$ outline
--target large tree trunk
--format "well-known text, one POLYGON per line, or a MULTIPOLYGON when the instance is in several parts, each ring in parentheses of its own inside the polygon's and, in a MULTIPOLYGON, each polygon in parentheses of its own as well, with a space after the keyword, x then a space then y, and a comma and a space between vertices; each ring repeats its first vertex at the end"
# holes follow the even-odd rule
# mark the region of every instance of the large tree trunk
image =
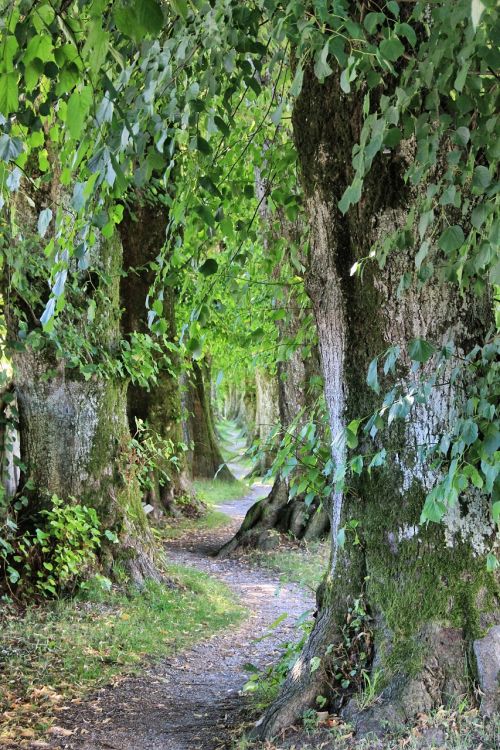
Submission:
MULTIPOLYGON (((131 432, 136 433, 136 419, 144 422, 161 448, 161 441, 172 441, 176 449, 176 462, 169 461, 167 456, 151 473, 151 487, 145 500, 158 510, 174 514, 181 512, 189 514, 201 512, 202 505, 196 501, 188 476, 186 457, 179 445, 183 442, 181 397, 179 371, 180 363, 175 351, 165 349, 156 356, 158 371, 157 380, 146 387, 136 383, 130 383, 128 391, 128 414, 131 432)), ((121 281, 120 293, 123 310, 122 321, 122 331, 127 336, 139 334, 152 336, 161 347, 167 342, 175 342, 176 334, 175 307, 175 289, 169 286, 163 287, 163 316, 168 328, 163 335, 153 335, 148 325, 147 299, 155 280, 155 273, 151 266, 161 251, 165 241, 168 218, 168 208, 162 204, 148 202, 138 195, 133 206, 125 211, 124 219, 119 226, 124 252, 124 267, 126 274, 121 281)))
MULTIPOLYGON (((39 512, 46 507, 54 494, 64 501, 83 503, 96 509, 102 528, 114 531, 120 543, 103 547, 103 565, 108 572, 113 562, 120 561, 137 583, 150 576, 158 577, 152 561, 153 539, 149 533, 134 472, 129 463, 129 434, 126 407, 126 383, 95 372, 87 381, 77 367, 70 367, 67 361, 55 352, 52 342, 46 337, 38 338, 36 347, 19 341, 18 334, 22 311, 16 289, 12 289, 6 309, 6 316, 9 341, 12 348, 13 380, 19 415, 20 453, 23 470, 21 485, 30 502, 19 516, 19 529, 35 527, 40 521, 39 512)), ((94 261, 100 273, 92 283, 96 305, 93 331, 100 331, 98 344, 104 353, 112 357, 119 354, 120 328, 119 282, 122 258, 122 250, 119 238, 98 242, 94 261)), ((78 332, 82 319, 69 308, 64 324, 78 332)))
MULTIPOLYGON (((432 402, 419 406, 403 424, 393 428, 383 443, 392 459, 379 469, 363 473, 349 493, 334 492, 332 506, 332 550, 330 571, 319 593, 319 613, 308 644, 286 681, 279 698, 263 718, 255 734, 268 737, 294 722, 321 695, 329 696, 331 709, 342 710, 363 731, 380 729, 386 721, 392 727, 470 692, 473 652, 479 655, 478 672, 487 707, 498 706, 498 687, 492 678, 500 670, 499 637, 500 617, 498 579, 486 570, 485 551, 494 534, 480 494, 465 498, 460 509, 463 530, 479 516, 485 538, 454 534, 453 518, 442 524, 420 525, 420 513, 432 477, 416 459, 418 445, 431 443, 453 417, 453 402, 461 397, 456 387, 444 386, 432 402), (357 598, 371 618, 372 635, 366 642, 366 667, 379 675, 379 685, 384 688, 378 703, 363 711, 335 677, 349 615, 357 598), (338 529, 356 518, 360 544, 338 545, 338 529), (311 671, 311 658, 320 658, 320 668, 311 671), (489 675, 482 662, 487 651, 490 655, 489 675)), ((467 351, 480 340, 487 324, 485 310, 470 307, 452 284, 436 281, 411 289, 401 297, 397 294, 401 273, 413 267, 413 252, 390 255, 383 269, 367 266, 362 279, 348 275, 354 262, 367 255, 372 241, 403 223, 412 197, 401 178, 412 150, 381 156, 373 168, 362 201, 343 218, 336 204, 350 181, 349 157, 359 136, 362 102, 362 94, 343 95, 335 74, 321 85, 309 69, 292 118, 311 230, 308 290, 315 309, 335 463, 345 459, 345 443, 335 438, 352 418, 369 415, 377 403, 373 391, 365 384, 369 362, 389 346, 420 337, 442 344, 453 338, 459 352, 467 351)))
POLYGON ((219 448, 213 422, 213 416, 210 398, 210 369, 206 361, 198 362, 194 360, 192 374, 187 384, 185 398, 185 404, 188 415, 186 424, 188 442, 192 445, 188 458, 191 470, 191 475, 195 478, 219 479, 233 482, 235 478, 226 464, 219 448))

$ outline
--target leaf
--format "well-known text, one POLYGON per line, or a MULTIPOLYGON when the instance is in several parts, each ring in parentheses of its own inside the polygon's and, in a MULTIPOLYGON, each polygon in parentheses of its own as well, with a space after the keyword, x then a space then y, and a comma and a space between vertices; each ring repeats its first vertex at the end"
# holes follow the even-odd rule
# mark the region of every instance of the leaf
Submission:
POLYGON ((471 445, 477 440, 478 436, 478 426, 472 419, 468 419, 463 424, 460 432, 460 436, 467 446, 471 445))
POLYGON ((0 113, 6 117, 17 110, 18 106, 18 77, 17 72, 7 73, 8 74, 2 73, 0 76, 0 113))
POLYGON ((66 124, 71 136, 76 140, 80 138, 92 101, 92 90, 90 86, 85 86, 80 90, 72 93, 68 101, 66 116, 66 124))
POLYGON ((337 546, 341 549, 343 549, 345 545, 345 528, 341 527, 338 532, 336 542, 337 542, 337 546))
POLYGON ((350 206, 355 204, 360 200, 363 184, 360 178, 355 178, 353 182, 344 192, 338 204, 340 210, 344 215, 349 210, 350 206))
POLYGON ((487 563, 486 567, 488 572, 494 572, 499 566, 500 568, 500 563, 493 553, 489 553, 487 556, 487 563))
POLYGON ((321 664, 321 658, 317 656, 315 656, 310 659, 310 669, 311 673, 313 673, 318 670, 321 664))
POLYGON ((296 70, 292 84, 290 88, 290 95, 294 97, 298 97, 301 92, 303 83, 304 71, 302 65, 299 63, 296 70))
POLYGON ((333 71, 327 61, 329 53, 329 43, 328 40, 317 57, 314 67, 314 72, 319 81, 323 82, 325 78, 332 74, 333 71))
POLYGON ((398 60, 402 56, 404 52, 404 46, 397 36, 395 36, 388 39, 384 39, 380 44, 379 49, 382 56, 387 60, 394 62, 398 60))
POLYGON ((37 226, 38 232, 43 239, 45 235, 49 225, 52 218, 52 211, 49 207, 40 212, 37 226))
POLYGON ((197 269, 204 277, 210 276, 216 273, 218 269, 218 265, 215 259, 209 258, 197 269))
POLYGON ((135 41, 140 42, 145 34, 156 35, 160 32, 164 24, 164 19, 162 10, 159 4, 156 0, 132 0, 132 2, 126 2, 123 0, 114 11, 114 18, 116 26, 121 32, 135 41))
POLYGON ((416 362, 424 363, 432 356, 435 351, 435 347, 424 339, 418 338, 410 341, 408 347, 408 352, 411 359, 416 362))
POLYGON ((491 511, 492 517, 495 523, 498 523, 500 520, 500 501, 497 501, 493 503, 491 511))
POLYGON ((11 137, 6 134, 0 135, 0 160, 7 162, 14 160, 22 153, 23 149, 22 141, 16 137, 11 137))
POLYGON ((452 253, 462 246, 465 240, 463 229, 460 225, 453 225, 444 230, 439 239, 438 245, 445 253, 452 253))
POLYGON ((477 188, 482 192, 488 187, 491 181, 491 176, 489 170, 484 166, 479 165, 474 169, 473 178, 473 186, 477 188))
POLYGON ((171 0, 171 3, 176 13, 181 16, 185 21, 188 14, 188 5, 186 0, 171 0))
POLYGON ((366 16, 363 23, 367 31, 371 34, 375 31, 376 27, 383 24, 386 19, 386 17, 383 13, 379 12, 369 12, 366 16))
POLYGON ((378 380, 378 358, 374 358, 371 362, 369 366, 366 381, 369 387, 377 393, 380 393, 380 386, 378 380))
POLYGON ((210 210, 203 204, 200 204, 194 208, 195 211, 206 224, 211 227, 214 227, 215 223, 214 218, 210 210))
POLYGON ((476 30, 479 24, 482 15, 485 9, 485 7, 481 0, 472 0, 471 5, 471 20, 474 31, 476 30))
POLYGON ((56 301, 54 297, 51 297, 48 301, 44 311, 40 319, 40 321, 44 329, 47 330, 52 319, 54 314, 56 301))

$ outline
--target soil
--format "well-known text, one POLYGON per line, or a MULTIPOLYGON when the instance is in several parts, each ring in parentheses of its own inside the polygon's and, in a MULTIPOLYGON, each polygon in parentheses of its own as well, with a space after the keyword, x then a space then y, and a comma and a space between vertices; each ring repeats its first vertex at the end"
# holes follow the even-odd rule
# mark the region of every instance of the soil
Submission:
POLYGON ((212 556, 236 531, 251 504, 269 492, 270 486, 256 483, 247 497, 221 505, 217 508, 231 517, 231 523, 221 529, 190 533, 168 543, 166 552, 173 562, 197 568, 226 583, 249 610, 247 618, 239 626, 212 636, 189 650, 148 666, 140 677, 125 679, 97 691, 80 704, 69 706, 57 716, 60 735, 33 746, 77 750, 220 750, 231 747, 233 733, 248 717, 248 698, 240 691, 249 677, 243 666, 249 662, 262 669, 276 660, 282 643, 299 637, 294 625, 301 613, 314 607, 313 595, 294 585, 281 585, 278 574, 258 567, 246 561, 233 559, 219 560, 212 556), (269 631, 269 627, 283 612, 288 615, 279 626, 269 631))

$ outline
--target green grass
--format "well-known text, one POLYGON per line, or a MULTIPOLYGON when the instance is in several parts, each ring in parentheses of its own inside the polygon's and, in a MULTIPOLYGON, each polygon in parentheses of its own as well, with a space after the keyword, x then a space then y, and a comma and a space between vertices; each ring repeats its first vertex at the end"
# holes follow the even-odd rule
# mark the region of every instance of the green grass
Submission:
POLYGON ((48 726, 53 710, 62 700, 81 695, 119 675, 137 673, 146 659, 161 657, 188 646, 218 630, 232 626, 241 619, 245 611, 225 585, 200 572, 178 566, 169 566, 167 573, 178 585, 172 588, 151 583, 141 592, 114 591, 105 593, 96 586, 88 589, 85 599, 63 600, 30 607, 21 615, 10 609, 0 612, 0 665, 2 676, 0 687, 0 741, 32 736, 48 726))
POLYGON ((206 514, 198 518, 192 519, 181 518, 173 521, 161 527, 160 536, 164 539, 177 539, 181 537, 186 533, 198 530, 202 531, 219 528, 228 524, 231 520, 229 516, 219 511, 209 509, 206 514))
POLYGON ((294 582, 306 588, 316 590, 320 583, 327 569, 330 548, 327 542, 309 544, 307 547, 287 547, 273 551, 262 552, 258 551, 252 553, 252 557, 262 566, 281 573, 280 580, 284 582, 294 582))
POLYGON ((240 481, 204 480, 194 480, 194 486, 197 496, 210 506, 222 503, 245 496, 249 491, 249 487, 244 482, 240 481))

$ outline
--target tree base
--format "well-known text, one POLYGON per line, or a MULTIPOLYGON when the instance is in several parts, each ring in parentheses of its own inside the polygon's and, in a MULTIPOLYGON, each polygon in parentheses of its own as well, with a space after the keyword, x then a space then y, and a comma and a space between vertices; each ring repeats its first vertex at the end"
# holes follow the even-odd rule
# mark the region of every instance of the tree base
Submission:
POLYGON ((307 508, 300 497, 289 500, 287 484, 281 479, 277 478, 269 495, 255 503, 248 511, 241 527, 235 536, 221 548, 218 554, 221 558, 240 553, 250 549, 270 550, 279 544, 279 533, 291 535, 298 540, 311 541, 318 540, 326 536, 330 527, 328 516, 325 510, 312 507, 307 508))

